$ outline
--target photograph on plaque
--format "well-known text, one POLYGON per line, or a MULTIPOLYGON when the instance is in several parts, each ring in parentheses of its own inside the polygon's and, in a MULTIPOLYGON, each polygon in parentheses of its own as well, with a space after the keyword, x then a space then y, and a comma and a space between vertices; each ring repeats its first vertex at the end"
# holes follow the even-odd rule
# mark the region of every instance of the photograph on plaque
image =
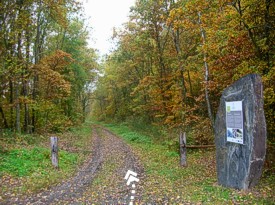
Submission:
POLYGON ((236 143, 243 144, 243 118, 242 101, 233 101, 231 102, 226 102, 226 121, 227 137, 227 141, 236 143))

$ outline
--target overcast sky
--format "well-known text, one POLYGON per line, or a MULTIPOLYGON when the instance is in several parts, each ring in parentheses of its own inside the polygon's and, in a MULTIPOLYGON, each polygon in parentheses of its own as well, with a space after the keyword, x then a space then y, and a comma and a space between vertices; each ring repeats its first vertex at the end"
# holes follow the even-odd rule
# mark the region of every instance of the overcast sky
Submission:
POLYGON ((93 28, 92 35, 93 40, 89 44, 90 46, 99 50, 101 55, 108 53, 112 47, 110 39, 112 35, 114 27, 119 27, 123 23, 127 22, 130 9, 131 6, 134 6, 136 0, 82 0, 85 10, 87 17, 90 17, 88 22, 89 26, 93 28))

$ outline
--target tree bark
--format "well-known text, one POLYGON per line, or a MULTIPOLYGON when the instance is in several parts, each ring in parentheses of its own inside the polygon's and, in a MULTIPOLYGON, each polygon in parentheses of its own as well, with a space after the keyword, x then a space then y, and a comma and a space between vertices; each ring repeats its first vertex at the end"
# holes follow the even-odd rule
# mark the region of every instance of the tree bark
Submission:
MULTIPOLYGON (((28 74, 30 59, 30 33, 28 29, 26 32, 27 43, 26 50, 26 63, 24 73, 25 76, 22 76, 23 82, 23 94, 26 100, 28 97, 28 82, 25 78, 27 77, 24 77, 28 74)), ((30 129, 29 128, 30 118, 29 111, 29 107, 27 102, 25 102, 24 105, 24 131, 27 133, 31 133, 30 129)))
POLYGON ((15 95, 16 105, 16 124, 15 129, 16 127, 16 132, 21 133, 21 129, 20 118, 20 109, 19 94, 19 83, 17 83, 16 88, 15 94, 16 96, 15 95))
POLYGON ((180 77, 182 85, 181 84, 182 90, 182 100, 183 108, 186 103, 186 96, 187 90, 185 84, 185 79, 184 74, 185 70, 183 66, 182 59, 181 61, 181 56, 182 52, 180 46, 180 34, 178 28, 175 33, 172 29, 172 33, 174 40, 174 45, 176 50, 178 61, 180 73, 181 74, 180 77))
MULTIPOLYGON (((36 36, 34 44, 34 58, 35 64, 38 64, 40 56, 41 48, 40 44, 41 32, 41 15, 42 1, 40 0, 39 3, 37 11, 38 11, 37 16, 36 36)), ((36 101, 38 90, 38 83, 39 77, 38 79, 38 74, 34 73, 33 85, 32 92, 32 97, 33 101, 36 101)), ((35 132, 36 124, 36 113, 35 109, 32 109, 32 132, 35 132)))
MULTIPOLYGON (((13 104, 14 102, 14 95, 13 91, 14 93, 14 88, 12 80, 10 80, 9 83, 10 97, 9 101, 10 105, 14 105, 13 104)), ((12 106, 10 108, 10 124, 12 129, 14 129, 14 115, 13 117, 14 113, 14 107, 12 106)))
MULTIPOLYGON (((212 112, 210 100, 209 95, 208 82, 209 84, 209 69, 207 61, 207 53, 204 49, 203 53, 204 59, 205 77, 205 96, 206 102, 208 114, 211 124, 213 131, 214 129, 214 118, 212 112)), ((203 44, 204 46, 206 41, 206 36, 205 31, 202 26, 201 17, 201 12, 198 12, 199 20, 199 22, 201 33, 203 44)))
POLYGON ((3 110, 1 106, 0 107, 0 111, 3 121, 5 130, 6 129, 8 128, 8 124, 3 110))
POLYGON ((188 79, 189 83, 190 91, 191 96, 193 97, 193 88, 192 84, 189 70, 187 71, 188 73, 188 79))

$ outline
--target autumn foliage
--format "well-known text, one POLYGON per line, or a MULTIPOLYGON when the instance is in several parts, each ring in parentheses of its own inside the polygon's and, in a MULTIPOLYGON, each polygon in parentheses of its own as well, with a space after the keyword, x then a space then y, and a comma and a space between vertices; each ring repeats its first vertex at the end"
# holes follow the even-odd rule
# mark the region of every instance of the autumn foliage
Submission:
POLYGON ((6 129, 18 132, 32 133, 36 131, 50 132, 55 131, 62 131, 73 124, 82 122, 85 118, 87 111, 90 93, 88 88, 93 80, 93 71, 97 67, 95 50, 87 47, 88 31, 81 16, 81 6, 79 2, 74 0, 65 1, 65 0, 56 1, 50 0, 39 1, 35 0, 22 1, 14 0, 5 0, 0 2, 0 118, 0 127, 6 129))
POLYGON ((268 128, 268 139, 274 139, 275 90, 274 65, 275 61, 274 50, 275 35, 273 18, 275 14, 274 1, 252 0, 216 0, 212 1, 202 0, 179 1, 169 0, 138 0, 131 10, 129 21, 125 23, 123 29, 116 29, 113 37, 118 43, 118 48, 106 58, 102 74, 98 81, 94 104, 94 113, 101 119, 115 119, 119 121, 140 119, 144 122, 184 130, 192 134, 198 144, 207 144, 212 140, 213 124, 222 90, 236 80, 249 73, 258 73, 262 76, 264 83, 265 112, 268 128))

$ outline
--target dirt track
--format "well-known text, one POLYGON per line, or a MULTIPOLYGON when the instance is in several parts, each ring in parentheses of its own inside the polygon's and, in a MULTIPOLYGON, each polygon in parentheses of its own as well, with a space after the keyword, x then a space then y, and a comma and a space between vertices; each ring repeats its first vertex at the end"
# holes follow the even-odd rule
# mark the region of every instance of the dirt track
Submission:
MULTIPOLYGON (((37 205, 44 204, 129 204, 131 193, 131 187, 126 185, 124 177, 128 170, 131 170, 137 173, 140 180, 144 179, 144 174, 143 169, 137 158, 134 155, 130 147, 119 138, 104 128, 94 126, 92 136, 93 137, 91 146, 92 152, 89 159, 84 164, 74 177, 48 190, 35 195, 18 199, 19 198, 12 198, 2 204, 33 204, 37 205)), ((142 190, 137 183, 135 201, 138 202, 142 194, 142 190)))

